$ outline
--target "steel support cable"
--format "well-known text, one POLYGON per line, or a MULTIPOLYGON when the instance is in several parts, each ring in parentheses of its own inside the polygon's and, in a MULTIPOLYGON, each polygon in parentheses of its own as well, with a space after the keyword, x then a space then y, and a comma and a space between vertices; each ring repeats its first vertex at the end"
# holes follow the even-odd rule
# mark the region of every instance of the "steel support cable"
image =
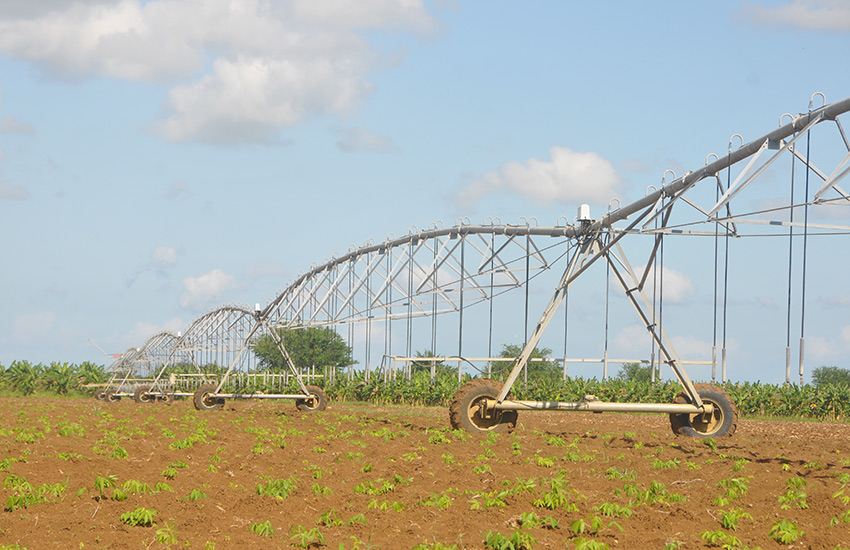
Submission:
MULTIPOLYGON (((654 330, 657 322, 657 295, 658 255, 652 254, 652 267, 653 271, 652 284, 652 330, 654 330)), ((651 344, 650 362, 651 370, 651 381, 654 385, 656 381, 656 375, 660 380, 660 363, 656 373, 656 343, 655 338, 650 338, 651 344)), ((657 230, 659 221, 657 216, 654 221, 654 225, 657 230)), ((656 235, 656 242, 660 240, 664 233, 656 235)), ((645 269, 649 269, 648 264, 645 269)))
POLYGON ((459 312, 458 335, 458 387, 460 387, 462 380, 462 358, 463 324, 464 302, 465 259, 465 245, 466 239, 463 235, 458 237, 462 239, 461 244, 461 263, 460 268, 459 295, 459 312))
MULTIPOLYGON (((717 353, 717 332, 718 292, 719 236, 719 222, 715 217, 714 248, 714 253, 713 308, 712 366, 712 382, 716 381, 717 353)), ((720 179, 716 179, 716 201, 719 201, 721 185, 720 179)))
MULTIPOLYGON (((607 381, 608 377, 608 360, 609 338, 609 310, 610 288, 610 261, 606 263, 605 292, 605 304, 604 327, 603 361, 603 381, 607 381)), ((609 230, 606 235, 606 245, 610 242, 611 238, 609 230)))
POLYGON ((802 255, 801 292, 801 314, 800 337, 799 364, 799 369, 800 385, 803 385, 805 349, 805 324, 806 302, 807 253, 809 194, 810 156, 811 131, 807 132, 806 153, 806 165, 804 197, 804 217, 802 255))
POLYGON ((791 225, 789 227, 788 273, 787 296, 786 327, 786 384, 790 384, 791 378, 791 321, 792 299, 793 254, 794 218, 794 200, 796 159, 796 155, 791 155, 790 203, 790 208, 789 212, 791 225))
MULTIPOLYGON (((488 358, 492 358, 493 324, 493 313, 494 279, 495 271, 490 268, 490 276, 489 297, 488 301, 489 309, 488 334, 488 358)), ((492 378, 492 359, 488 359, 487 368, 487 374, 488 378, 492 378)), ((495 234, 491 234, 490 239, 490 250, 493 250, 495 245, 495 234)))
MULTIPOLYGON (((370 381, 371 340, 372 311, 371 288, 371 276, 367 274, 366 277, 366 306, 365 351, 365 371, 364 375, 366 383, 370 381)), ((367 269, 371 269, 371 260, 367 265, 367 269)))
MULTIPOLYGON (((563 382, 566 383, 567 375, 568 328, 569 310, 569 287, 567 287, 564 292, 564 337, 563 350, 564 348, 563 357, 563 382)), ((566 250, 564 255, 566 259, 566 263, 569 264, 569 253, 571 246, 570 241, 567 241, 566 250)))
MULTIPOLYGON (((409 358, 412 356, 412 310, 413 270, 413 246, 408 246, 408 282, 407 305, 407 315, 406 324, 407 328, 406 341, 406 356, 409 358)), ((408 359, 406 363, 406 374, 409 382, 412 378, 412 365, 410 360, 408 359)))
MULTIPOLYGON (((659 269, 656 274, 658 281, 658 317, 657 321, 658 325, 658 335, 664 334, 663 324, 664 314, 664 271, 665 241, 663 233, 660 238, 658 261, 659 269)), ((661 369, 662 363, 660 357, 662 350, 659 345, 659 372, 661 369)), ((668 354, 665 359, 670 362, 672 359, 668 354)), ((661 373, 659 373, 659 378, 661 377, 661 373)))
MULTIPOLYGON (((433 284, 434 292, 432 296, 432 316, 431 353, 432 357, 435 357, 437 353, 436 349, 437 339, 437 329, 436 325, 437 317, 437 291, 439 270, 435 270, 433 276, 433 284)), ((431 383, 435 383, 436 368, 436 364, 435 360, 432 360, 431 365, 431 383)), ((437 251, 438 247, 435 241, 435 246, 433 247, 434 257, 434 265, 437 266, 437 251)), ((434 238, 436 242, 437 237, 434 238)))
MULTIPOLYGON (((729 226, 726 224, 724 238, 724 266, 723 289, 722 328, 721 370, 721 380, 724 384, 727 380, 727 323, 728 289, 729 255, 729 239, 730 233, 729 226)), ((731 162, 727 169, 727 191, 731 183, 731 162)), ((730 139, 729 155, 731 158, 731 141, 730 139)))
MULTIPOLYGON (((525 288, 524 319, 524 343, 528 343, 528 326, 529 304, 529 295, 530 259, 530 235, 527 235, 526 258, 525 272, 526 274, 525 288)), ((523 368, 523 385, 524 389, 527 389, 528 367, 526 362, 523 368)))

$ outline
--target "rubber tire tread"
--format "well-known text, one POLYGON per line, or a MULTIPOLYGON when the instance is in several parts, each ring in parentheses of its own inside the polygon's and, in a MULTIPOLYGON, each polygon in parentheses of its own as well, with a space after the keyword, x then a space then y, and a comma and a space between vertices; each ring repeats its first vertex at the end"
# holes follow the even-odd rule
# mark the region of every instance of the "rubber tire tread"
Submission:
POLYGON ((142 404, 152 403, 156 398, 148 393, 151 388, 143 386, 136 389, 133 396, 134 402, 142 404))
MULTIPOLYGON (((495 380, 484 378, 476 378, 461 386, 455 394, 449 409, 449 419, 451 426, 455 429, 461 429, 473 434, 512 432, 516 426, 518 417, 517 411, 501 411, 496 423, 492 428, 484 429, 476 425, 469 419, 468 412, 470 406, 479 398, 490 398, 495 399, 501 391, 502 384, 495 380)), ((509 393, 505 399, 513 398, 509 393)))
POLYGON ((225 402, 224 398, 215 396, 214 393, 217 389, 217 386, 213 384, 207 384, 199 387, 194 394, 193 399, 194 407, 198 410, 220 410, 223 406, 225 402), (204 397, 210 394, 213 394, 211 398, 212 404, 206 403, 204 397))
POLYGON ((117 393, 117 389, 107 389, 104 394, 104 400, 111 403, 117 402, 121 400, 121 396, 115 395, 117 393))
POLYGON ((306 385, 309 394, 315 396, 315 401, 317 402, 314 406, 310 406, 307 399, 300 399, 296 400, 296 406, 298 410, 305 412, 316 412, 325 410, 327 406, 327 396, 321 387, 313 385, 306 385))
MULTIPOLYGON (((698 438, 719 437, 731 437, 737 431, 738 412, 734 403, 725 390, 717 385, 705 383, 694 384, 695 388, 701 399, 708 399, 720 406, 724 417, 724 423, 727 427, 722 426, 715 434, 707 435, 693 429, 690 425, 689 414, 669 414, 671 427, 674 434, 698 438)), ((678 404, 685 404, 690 403, 690 399, 686 392, 682 390, 672 402, 678 404)))

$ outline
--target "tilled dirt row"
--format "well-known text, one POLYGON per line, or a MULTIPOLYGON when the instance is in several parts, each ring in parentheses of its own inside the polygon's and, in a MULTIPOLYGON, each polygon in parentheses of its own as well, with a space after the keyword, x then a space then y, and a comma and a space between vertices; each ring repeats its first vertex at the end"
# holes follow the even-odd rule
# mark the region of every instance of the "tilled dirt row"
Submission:
POLYGON ((397 549, 450 547, 484 549, 508 539, 527 548, 574 548, 593 540, 601 548, 765 548, 850 548, 850 440, 847 425, 741 420, 735 437, 704 442, 672 435, 667 417, 655 415, 564 413, 521 413, 514 433, 475 437, 449 430, 447 410, 332 403, 323 413, 301 413, 292 404, 228 401, 223 410, 198 412, 185 400, 168 405, 82 400, 0 398, 0 494, 6 509, 0 513, 0 545, 24 548, 268 548, 397 549))

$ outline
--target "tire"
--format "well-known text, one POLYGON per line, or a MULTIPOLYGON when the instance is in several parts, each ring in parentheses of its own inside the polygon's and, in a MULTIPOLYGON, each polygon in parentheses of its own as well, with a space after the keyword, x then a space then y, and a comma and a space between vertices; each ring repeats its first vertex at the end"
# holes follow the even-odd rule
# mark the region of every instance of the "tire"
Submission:
MULTIPOLYGON (((698 438, 731 437, 737 429, 738 412, 734 404, 726 392, 720 387, 709 384, 695 384, 695 388, 702 401, 714 405, 714 410, 710 416, 697 413, 691 414, 670 414, 670 420, 671 428, 674 434, 698 438)), ((683 391, 674 399, 674 403, 686 404, 691 402, 687 393, 683 391)))
POLYGON ((104 401, 105 399, 106 390, 104 389, 99 389, 101 390, 97 390, 94 394, 94 398, 99 401, 104 401))
MULTIPOLYGON (((449 413, 451 426, 455 429, 462 429, 470 433, 498 433, 512 431, 516 426, 518 416, 517 411, 494 411, 491 418, 487 418, 481 415, 481 410, 479 406, 485 399, 495 399, 501 391, 502 384, 492 379, 474 379, 459 388, 455 395, 451 404, 449 413)), ((512 397, 508 395, 508 400, 512 397)))
POLYGON ((313 385, 307 385, 306 387, 311 397, 308 399, 296 399, 296 405, 297 409, 304 412, 315 412, 325 410, 327 405, 327 397, 324 391, 320 387, 313 385))
POLYGON ((113 389, 109 389, 104 392, 104 400, 108 402, 113 403, 117 402, 121 400, 121 396, 116 395, 117 391, 114 387, 113 389))
POLYGON ((157 395, 156 398, 157 401, 162 403, 168 405, 172 404, 174 400, 174 395, 172 394, 163 393, 157 395))
POLYGON ((215 395, 218 386, 211 384, 207 385, 202 385, 194 394, 193 399, 194 407, 198 410, 218 410, 222 408, 225 402, 225 398, 215 395))
POLYGON ((155 400, 155 396, 149 393, 151 388, 143 386, 136 389, 134 393, 133 398, 136 403, 151 403, 155 400))

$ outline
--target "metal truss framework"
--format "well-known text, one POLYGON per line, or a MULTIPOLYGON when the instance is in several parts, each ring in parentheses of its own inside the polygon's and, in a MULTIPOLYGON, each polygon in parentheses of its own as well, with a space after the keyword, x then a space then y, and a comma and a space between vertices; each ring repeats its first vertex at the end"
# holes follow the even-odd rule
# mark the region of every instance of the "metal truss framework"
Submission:
MULTIPOLYGON (((179 340, 167 364, 216 364, 228 369, 253 370, 246 348, 256 334, 270 334, 277 338, 277 329, 336 326, 385 320, 407 320, 453 312, 460 315, 462 326, 464 309, 520 287, 564 260, 567 266, 549 302, 496 400, 502 408, 581 408, 576 404, 506 403, 506 397, 573 282, 598 260, 604 259, 660 351, 663 362, 671 367, 691 399, 690 410, 703 405, 667 335, 658 324, 655 308, 644 290, 664 235, 698 235, 718 238, 775 235, 850 234, 850 227, 808 220, 810 208, 850 205, 850 196, 840 185, 850 172, 850 142, 838 117, 850 109, 850 97, 794 117, 774 131, 734 149, 730 140, 728 153, 670 182, 649 189, 645 197, 593 219, 580 208, 577 219, 556 226, 506 225, 495 219, 484 225, 468 224, 409 231, 406 235, 379 244, 369 243, 312 268, 293 282, 264 308, 253 312, 237 307, 224 307, 198 318, 179 340), (770 179, 765 176, 780 166, 779 159, 790 159, 792 183, 795 165, 816 182, 816 191, 799 201, 792 195, 786 204, 755 211, 740 207, 744 196, 770 179), (620 242, 626 235, 645 234, 654 242, 642 270, 634 270, 620 242), (820 145, 828 141, 840 152, 834 159, 816 164, 811 160, 809 141, 814 131, 820 145), (765 219, 774 213, 780 219, 765 219)), ((278 346, 288 359, 280 340, 278 346)))

